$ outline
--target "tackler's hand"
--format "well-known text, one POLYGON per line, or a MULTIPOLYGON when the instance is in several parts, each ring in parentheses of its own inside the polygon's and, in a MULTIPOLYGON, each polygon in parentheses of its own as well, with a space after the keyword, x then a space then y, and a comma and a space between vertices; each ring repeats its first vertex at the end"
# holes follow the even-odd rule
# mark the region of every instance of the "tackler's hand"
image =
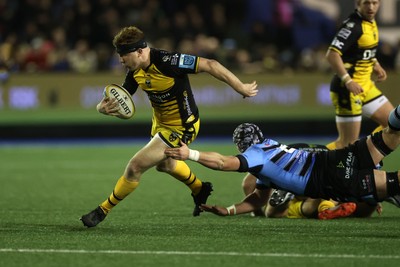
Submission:
POLYGON ((187 145, 184 142, 180 141, 180 145, 182 146, 175 148, 167 148, 164 153, 167 156, 177 160, 185 160, 189 158, 189 149, 187 145))
POLYGON ((204 211, 214 213, 215 215, 222 216, 229 216, 227 208, 214 205, 213 206, 205 204, 201 204, 200 208, 204 211))

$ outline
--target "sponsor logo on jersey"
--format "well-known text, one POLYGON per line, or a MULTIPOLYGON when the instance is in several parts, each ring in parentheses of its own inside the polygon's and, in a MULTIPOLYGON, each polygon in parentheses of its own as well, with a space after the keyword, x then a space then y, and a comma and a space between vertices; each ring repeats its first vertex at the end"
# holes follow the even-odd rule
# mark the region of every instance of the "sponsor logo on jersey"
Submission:
POLYGON ((178 140, 179 136, 176 132, 172 132, 169 137, 169 141, 172 142, 174 142, 177 138, 178 140))
POLYGON ((347 22, 346 24, 346 28, 350 29, 354 27, 355 25, 355 23, 353 22, 347 22))
POLYGON ((331 44, 333 46, 339 48, 337 49, 342 49, 344 44, 344 43, 340 41, 336 38, 334 38, 331 44))
POLYGON ((162 61, 165 62, 171 60, 171 55, 166 55, 162 57, 162 61))
POLYGON ((190 106, 188 94, 186 90, 183 92, 184 102, 184 107, 186 110, 188 115, 191 115, 193 113, 190 106))
POLYGON ((368 173, 362 180, 362 185, 363 189, 368 190, 366 191, 371 192, 372 190, 371 181, 372 183, 371 177, 368 173))
POLYGON ((195 68, 195 56, 185 54, 181 54, 179 61, 179 66, 180 68, 193 69, 195 68))
POLYGON ((174 54, 172 57, 171 61, 171 65, 177 65, 179 56, 177 55, 179 54, 174 54))
POLYGON ((151 82, 151 80, 150 79, 146 79, 145 82, 146 86, 149 88, 151 88, 152 87, 151 82))
POLYGON ((346 159, 345 166, 346 164, 345 169, 345 179, 350 179, 351 176, 353 172, 353 168, 351 167, 353 163, 354 158, 353 157, 353 153, 351 152, 349 152, 346 159))
POLYGON ((351 30, 350 30, 346 28, 342 28, 338 33, 337 36, 344 39, 348 39, 348 38, 351 34, 351 30))
POLYGON ((165 101, 165 100, 169 100, 171 98, 171 94, 169 92, 164 94, 160 94, 148 93, 148 95, 149 97, 152 102, 161 103, 165 101))
POLYGON ((344 165, 342 161, 340 161, 336 167, 339 168, 344 168, 344 165))

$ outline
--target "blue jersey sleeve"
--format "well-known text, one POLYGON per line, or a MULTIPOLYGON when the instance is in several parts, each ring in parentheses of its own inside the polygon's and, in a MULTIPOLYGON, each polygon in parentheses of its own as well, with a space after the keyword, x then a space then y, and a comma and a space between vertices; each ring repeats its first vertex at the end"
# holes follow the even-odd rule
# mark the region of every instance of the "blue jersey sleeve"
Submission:
POLYGON ((268 185, 272 184, 282 189, 284 189, 300 195, 303 194, 308 180, 310 176, 315 160, 315 155, 311 152, 297 149, 284 145, 272 140, 267 139, 263 143, 252 146, 243 153, 241 154, 243 158, 242 161, 245 161, 247 165, 247 171, 255 174, 255 175, 263 184, 268 185))

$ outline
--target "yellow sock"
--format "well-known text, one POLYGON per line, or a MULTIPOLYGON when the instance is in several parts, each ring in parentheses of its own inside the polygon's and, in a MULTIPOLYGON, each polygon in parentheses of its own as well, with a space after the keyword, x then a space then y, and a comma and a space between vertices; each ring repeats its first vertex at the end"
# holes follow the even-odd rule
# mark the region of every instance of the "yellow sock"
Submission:
POLYGON ((379 126, 375 128, 372 132, 372 134, 380 131, 384 129, 383 128, 382 126, 379 126))
POLYGON ((100 204, 100 206, 102 209, 106 214, 115 206, 121 201, 128 195, 136 189, 139 184, 139 182, 131 182, 127 180, 124 176, 121 176, 119 180, 117 182, 113 191, 106 201, 100 204))
POLYGON ((302 210, 302 206, 304 201, 296 198, 293 198, 289 203, 287 216, 285 217, 290 218, 307 218, 303 215, 302 210))
POLYGON ((202 186, 202 181, 196 177, 196 175, 192 172, 187 164, 183 161, 177 161, 175 169, 170 173, 173 177, 187 185, 190 189, 192 191, 193 195, 197 195, 200 191, 202 186))
POLYGON ((327 200, 322 200, 319 205, 318 208, 318 212, 324 211, 324 210, 335 207, 335 203, 331 202, 333 201, 327 200))
POLYGON ((337 148, 336 145, 336 141, 334 141, 330 143, 325 146, 330 150, 335 150, 337 148))

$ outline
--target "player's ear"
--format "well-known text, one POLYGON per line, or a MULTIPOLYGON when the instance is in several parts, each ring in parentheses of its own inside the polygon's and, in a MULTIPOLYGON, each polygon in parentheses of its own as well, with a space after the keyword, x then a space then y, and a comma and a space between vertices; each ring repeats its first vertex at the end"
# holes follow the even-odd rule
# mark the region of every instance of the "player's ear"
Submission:
POLYGON ((139 48, 135 51, 139 54, 143 54, 143 49, 141 48, 139 48))

